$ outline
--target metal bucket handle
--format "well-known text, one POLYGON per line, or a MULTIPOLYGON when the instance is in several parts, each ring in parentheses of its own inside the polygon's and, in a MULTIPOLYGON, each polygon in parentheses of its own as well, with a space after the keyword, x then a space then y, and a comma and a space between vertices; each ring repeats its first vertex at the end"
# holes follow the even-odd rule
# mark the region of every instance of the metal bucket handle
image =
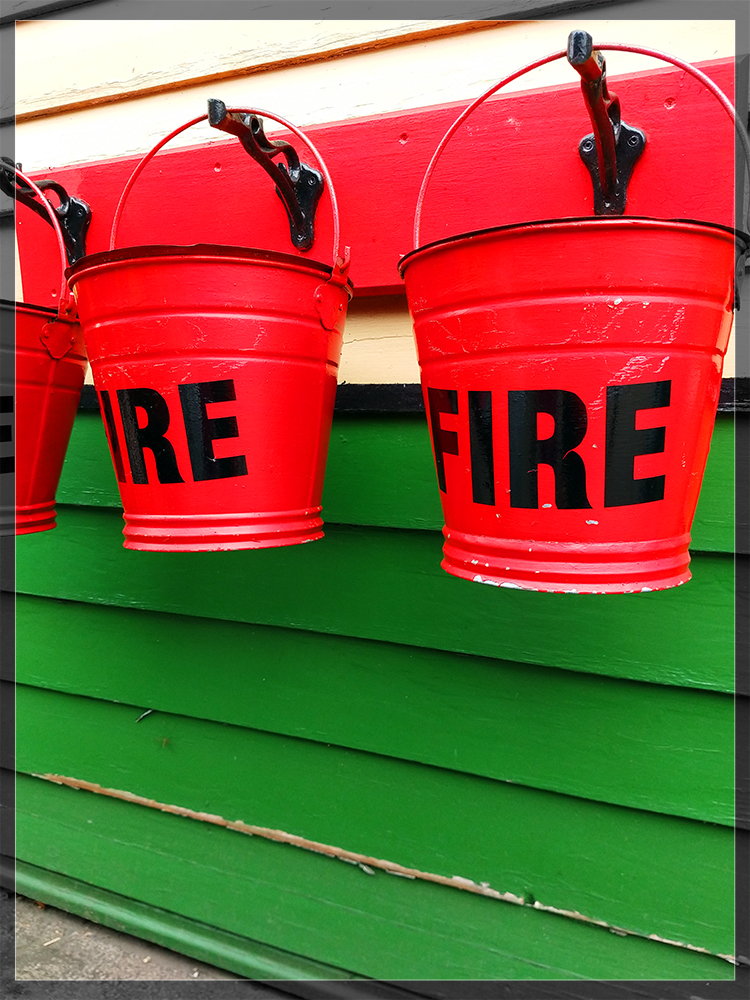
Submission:
MULTIPOLYGON (((567 49, 542 58, 509 75, 486 91, 466 108, 446 132, 435 151, 423 179, 416 205, 414 225, 414 249, 420 248, 420 227, 422 208, 428 184, 444 148, 457 129, 476 108, 500 89, 514 80, 532 70, 567 56, 567 49)), ((595 48, 599 51, 622 51, 649 56, 669 63, 687 72, 706 86, 716 98, 733 121, 745 155, 746 167, 750 173, 750 142, 747 133, 738 118, 733 105, 716 84, 705 74, 690 64, 672 56, 648 48, 623 44, 597 44, 595 48)), ((748 218, 748 230, 750 230, 750 212, 748 218)))
MULTIPOLYGON (((268 118, 288 129, 306 144, 316 158, 326 181, 327 188, 331 202, 333 219, 333 276, 345 277, 349 262, 349 247, 340 247, 340 230, 338 206, 330 174, 320 154, 309 138, 293 125, 284 119, 269 112, 251 109, 231 108, 226 110, 230 114, 240 113, 268 118)), ((206 114, 196 118, 180 126, 158 142, 139 162, 128 180, 118 202, 113 221, 109 249, 114 251, 121 215, 127 198, 134 183, 146 165, 159 150, 173 138, 194 125, 207 120, 210 116, 206 114)))
POLYGON ((62 230, 54 208, 44 195, 40 187, 13 164, 3 161, 1 168, 13 171, 17 180, 21 180, 31 188, 39 198, 39 202, 49 216, 49 220, 52 225, 58 245, 62 264, 60 280, 60 300, 58 306, 58 316, 62 319, 70 318, 76 311, 75 301, 65 276, 67 261, 66 249, 62 230))

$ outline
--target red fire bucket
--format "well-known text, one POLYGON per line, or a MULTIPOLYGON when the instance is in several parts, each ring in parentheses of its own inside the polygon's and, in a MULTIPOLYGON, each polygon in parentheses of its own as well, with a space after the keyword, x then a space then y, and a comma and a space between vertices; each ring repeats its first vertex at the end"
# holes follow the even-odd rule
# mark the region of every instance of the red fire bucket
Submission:
MULTIPOLYGON (((83 258, 67 272, 75 292, 124 510, 124 548, 157 551, 229 550, 293 545, 322 538, 321 500, 346 309, 352 293, 346 274, 348 263, 339 254, 338 212, 330 177, 316 149, 297 128, 267 112, 226 110, 220 102, 209 102, 210 113, 176 129, 142 159, 128 181, 115 214, 110 250, 83 258), (233 246, 145 246, 114 249, 120 214, 132 184, 151 157, 174 135, 207 118, 218 127, 235 133, 280 185, 288 175, 247 145, 262 135, 261 114, 285 126, 311 148, 325 177, 334 217, 334 262, 332 266, 286 253, 233 246)), ((313 243, 310 233, 297 236, 296 246, 313 243)), ((319 173, 297 163, 308 178, 319 173)), ((278 142, 273 148, 292 150, 289 144, 278 142)))
POLYGON ((5 356, 2 366, 2 397, 13 400, 15 415, 15 453, 12 463, 4 463, 4 471, 15 471, 15 507, 5 504, 0 511, 0 533, 22 535, 56 528, 55 497, 79 401, 87 364, 82 331, 76 317, 73 299, 62 272, 67 264, 62 233, 54 211, 39 187, 17 170, 11 168, 19 180, 34 191, 53 224, 62 259, 59 306, 57 310, 20 302, 1 301, 2 321, 11 324, 15 312, 15 357, 5 356), (15 399, 13 374, 15 362, 15 399))
MULTIPOLYGON (((442 568, 454 576, 495 586, 548 592, 603 593, 661 590, 689 581, 690 531, 709 449, 732 318, 736 254, 747 251, 746 239, 721 225, 609 215, 514 225, 469 233, 419 247, 419 220, 426 186, 444 145, 469 113, 516 74, 492 88, 464 112, 444 137, 426 173, 417 207, 414 250, 399 262, 412 318, 445 522, 442 568)), ((522 72, 567 54, 550 56, 522 72)))

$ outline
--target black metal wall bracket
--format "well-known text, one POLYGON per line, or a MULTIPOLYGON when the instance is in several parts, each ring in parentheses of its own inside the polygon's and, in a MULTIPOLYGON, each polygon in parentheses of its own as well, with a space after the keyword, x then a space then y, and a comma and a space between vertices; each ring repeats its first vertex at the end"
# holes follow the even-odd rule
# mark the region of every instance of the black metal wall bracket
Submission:
POLYGON ((616 179, 614 188, 607 192, 603 190, 595 135, 591 133, 583 137, 579 144, 579 153, 591 176, 593 191, 595 215, 623 215, 626 207, 628 185, 634 168, 646 145, 646 137, 642 130, 620 121, 618 140, 615 145, 616 179))
POLYGON ((324 188, 324 177, 319 171, 301 162, 293 146, 282 140, 268 140, 263 131, 263 120, 256 115, 228 112, 225 103, 211 98, 208 102, 208 121, 211 126, 234 135, 238 138, 246 151, 273 179, 277 192, 285 207, 289 221, 291 239, 294 246, 303 250, 311 249, 314 241, 314 221, 316 208, 324 188), (273 163, 273 158, 281 154, 286 158, 286 165, 273 163))
MULTIPOLYGON (((91 218, 91 207, 83 200, 69 195, 64 187, 54 180, 41 180, 35 183, 41 191, 53 190, 61 200, 59 205, 50 204, 60 224, 66 252, 67 263, 71 265, 85 254, 85 241, 91 218)), ((49 224, 53 225, 46 210, 39 202, 35 192, 22 181, 17 179, 12 169, 3 169, 3 162, 13 167, 13 161, 5 157, 0 157, 0 190, 32 210, 49 224)))
POLYGON ((579 155, 591 175, 593 190, 595 215, 623 215, 626 206, 628 185, 635 165, 646 145, 646 137, 643 131, 622 121, 619 98, 608 92, 605 61, 601 53, 594 50, 592 38, 586 31, 572 31, 568 40, 568 61, 581 77, 581 89, 594 131, 582 138, 579 144, 579 155))

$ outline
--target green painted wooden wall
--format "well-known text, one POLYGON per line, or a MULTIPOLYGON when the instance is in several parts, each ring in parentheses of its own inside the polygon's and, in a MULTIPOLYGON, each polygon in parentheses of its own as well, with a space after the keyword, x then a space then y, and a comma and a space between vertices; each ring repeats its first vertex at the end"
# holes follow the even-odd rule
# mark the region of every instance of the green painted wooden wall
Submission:
POLYGON ((501 591, 456 580, 439 569, 442 522, 426 423, 422 415, 336 415, 324 498, 325 540, 280 550, 189 554, 124 551, 121 512, 100 416, 83 410, 78 414, 59 492, 58 529, 17 539, 17 844, 20 890, 257 978, 495 979, 733 979, 734 942, 733 414, 719 414, 693 535, 693 581, 672 591, 633 595, 580 596, 501 591), (242 824, 304 839, 304 847, 247 833, 242 824))

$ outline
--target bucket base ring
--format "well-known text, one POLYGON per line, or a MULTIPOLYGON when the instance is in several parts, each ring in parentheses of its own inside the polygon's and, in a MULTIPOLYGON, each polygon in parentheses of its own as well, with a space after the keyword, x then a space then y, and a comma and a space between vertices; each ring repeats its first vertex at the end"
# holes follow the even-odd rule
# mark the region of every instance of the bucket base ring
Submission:
POLYGON ((143 551, 183 552, 239 550, 290 546, 318 540, 324 536, 322 529, 321 507, 293 511, 252 513, 189 515, 147 515, 123 514, 126 526, 123 530, 125 548, 143 551))
MULTIPOLYGON (((17 505, 15 511, 15 535, 21 535, 50 530, 56 528, 56 512, 55 505, 56 501, 53 499, 42 503, 30 505, 17 505)), ((3 518, 3 533, 13 533, 13 526, 9 526, 7 532, 5 523, 3 518)))
POLYGON ((645 541, 596 543, 534 542, 493 538, 462 533, 446 527, 441 567, 451 575, 478 583, 509 589, 556 593, 598 594, 611 593, 641 593, 674 588, 690 580, 689 533, 671 538, 645 541))

